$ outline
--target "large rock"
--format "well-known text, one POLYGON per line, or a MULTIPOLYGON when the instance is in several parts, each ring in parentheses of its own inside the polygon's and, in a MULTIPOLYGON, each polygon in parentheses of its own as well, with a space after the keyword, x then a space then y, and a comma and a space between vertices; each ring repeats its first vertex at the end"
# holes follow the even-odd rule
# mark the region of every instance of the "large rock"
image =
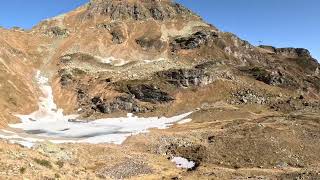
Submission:
POLYGON ((139 1, 135 0, 131 1, 123 1, 101 0, 91 0, 88 6, 86 16, 90 18, 98 14, 109 18, 113 20, 146 20, 151 19, 159 21, 170 19, 174 19, 178 17, 187 17, 187 15, 197 17, 192 14, 189 10, 178 4, 167 0, 163 1, 157 0, 151 0, 139 1))
POLYGON ((136 38, 136 42, 143 50, 147 51, 149 50, 153 51, 157 51, 160 52, 163 47, 165 46, 165 42, 161 41, 160 37, 148 37, 144 36, 142 37, 141 37, 137 39, 136 38))
POLYGON ((125 96, 120 96, 111 101, 107 101, 103 100, 100 96, 96 96, 93 98, 91 100, 92 106, 91 104, 92 109, 96 111, 101 113, 108 114, 115 112, 122 111, 136 113, 143 113, 151 110, 149 107, 149 109, 138 104, 138 102, 131 96, 130 95, 126 96, 124 95, 125 96))
POLYGON ((121 44, 125 42, 127 40, 126 27, 124 27, 120 24, 122 23, 100 23, 102 24, 98 24, 97 27, 99 29, 104 29, 108 31, 112 36, 112 42, 116 44, 121 44))
POLYGON ((65 28, 59 27, 60 26, 56 26, 48 28, 46 32, 44 33, 47 35, 51 37, 66 37, 68 36, 70 32, 65 28))
POLYGON ((289 87, 293 87, 297 86, 297 82, 294 79, 294 78, 284 72, 280 70, 275 69, 271 70, 261 67, 254 67, 252 68, 246 69, 242 69, 242 71, 247 73, 255 78, 256 80, 261 81, 269 85, 278 86, 289 87))
POLYGON ((203 70, 201 69, 173 69, 171 70, 159 72, 156 74, 162 79, 163 79, 169 83, 174 85, 178 87, 183 87, 198 86, 210 84, 213 80, 210 75, 203 70))
POLYGON ((272 46, 260 45, 259 47, 270 51, 279 55, 285 56, 288 57, 299 57, 312 58, 311 54, 307 49, 301 48, 276 48, 272 46))
POLYGON ((125 38, 122 32, 120 31, 112 31, 111 33, 112 37, 112 41, 117 44, 122 44, 125 40, 125 38))
POLYGON ((173 40, 173 42, 169 45, 171 45, 172 51, 174 51, 182 49, 194 49, 199 48, 203 45, 207 44, 210 41, 214 39, 218 38, 218 34, 216 32, 210 31, 200 31, 195 33, 190 36, 184 37, 179 37, 173 40))
POLYGON ((282 76, 282 74, 278 72, 279 73, 272 73, 263 68, 255 67, 248 70, 246 70, 246 72, 252 75, 255 79, 263 82, 270 85, 274 85, 283 84, 285 80, 284 79, 282 76))
POLYGON ((63 87, 68 85, 72 83, 73 82, 73 78, 71 73, 68 71, 64 69, 60 69, 62 70, 58 70, 60 71, 58 72, 60 77, 60 83, 62 86, 63 87))
POLYGON ((129 92, 135 96, 135 98, 141 101, 156 103, 160 103, 169 102, 174 100, 173 96, 172 98, 168 93, 162 91, 158 88, 151 85, 148 85, 143 84, 139 85, 135 85, 133 86, 129 85, 128 88, 129 92))

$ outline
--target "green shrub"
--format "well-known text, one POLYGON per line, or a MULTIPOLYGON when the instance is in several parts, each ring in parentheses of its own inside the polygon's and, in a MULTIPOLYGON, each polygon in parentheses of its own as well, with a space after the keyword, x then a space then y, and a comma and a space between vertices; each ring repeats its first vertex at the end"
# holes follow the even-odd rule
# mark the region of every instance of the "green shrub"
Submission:
POLYGON ((56 163, 60 169, 61 168, 64 166, 64 162, 62 161, 57 161, 56 163))
POLYGON ((42 159, 39 159, 35 158, 34 161, 38 164, 45 167, 50 168, 52 168, 52 166, 50 162, 46 160, 42 159))
POLYGON ((26 168, 25 167, 21 167, 19 170, 21 174, 24 174, 26 170, 26 168))

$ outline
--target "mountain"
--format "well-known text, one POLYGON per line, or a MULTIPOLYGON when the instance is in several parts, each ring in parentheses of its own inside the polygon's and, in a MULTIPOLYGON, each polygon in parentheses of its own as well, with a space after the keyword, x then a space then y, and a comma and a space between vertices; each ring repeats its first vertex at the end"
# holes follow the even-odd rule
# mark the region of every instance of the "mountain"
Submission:
MULTIPOLYGON (((17 114, 30 114, 39 108, 38 100, 45 95, 35 80, 36 71, 41 72, 49 81, 52 88, 54 101, 58 107, 64 110, 65 115, 78 114, 80 120, 93 121, 97 119, 113 117, 124 117, 128 112, 140 117, 161 116, 171 117, 188 112, 193 112, 189 117, 193 120, 186 124, 177 125, 165 130, 153 130, 149 133, 130 137, 121 145, 50 144, 43 143, 31 150, 1 142, 0 148, 15 154, 22 149, 25 157, 17 169, 27 167, 25 176, 44 178, 59 175, 66 179, 88 177, 121 179, 142 177, 153 179, 162 177, 166 179, 202 178, 225 179, 253 177, 289 179, 297 177, 319 177, 319 140, 320 84, 319 63, 310 54, 308 50, 301 48, 280 48, 264 45, 257 47, 229 32, 223 32, 212 25, 205 22, 197 15, 181 5, 169 0, 91 0, 89 3, 70 12, 41 22, 30 30, 10 29, 0 29, 0 127, 8 128, 8 124, 18 123, 17 114), (195 164, 188 171, 176 168, 166 158, 174 160, 174 157, 182 157, 195 164), (36 171, 31 170, 26 163, 34 160, 36 171), (62 162, 65 169, 59 170, 62 162), (42 166, 49 162, 46 170, 42 166), (54 160, 57 164, 51 165, 54 160)), ((0 168, 3 163, 2 159, 6 159, 3 178, 20 175, 22 171, 10 175, 9 168, 17 162, 7 153, 0 155, 0 168)))

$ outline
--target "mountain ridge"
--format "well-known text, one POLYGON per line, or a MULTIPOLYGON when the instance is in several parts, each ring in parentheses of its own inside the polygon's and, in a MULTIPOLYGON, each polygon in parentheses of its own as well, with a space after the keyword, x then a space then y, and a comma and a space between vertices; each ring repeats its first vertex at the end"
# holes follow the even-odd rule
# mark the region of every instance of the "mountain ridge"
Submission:
MULTIPOLYGON (((270 46, 255 46, 231 33, 224 32, 205 22, 199 16, 182 6, 170 1, 150 0, 146 1, 130 0, 115 1, 105 0, 95 0, 66 14, 43 21, 29 31, 11 30, 0 29, 0 126, 9 131, 35 136, 43 134, 36 126, 30 132, 8 128, 8 124, 16 123, 20 121, 15 115, 19 114, 42 113, 39 102, 44 96, 48 96, 38 84, 35 75, 40 73, 49 80, 47 86, 52 89, 53 96, 50 102, 63 109, 64 115, 77 114, 77 119, 66 119, 67 123, 81 123, 82 129, 87 121, 95 127, 96 119, 124 117, 129 113, 141 117, 171 117, 188 112, 192 112, 186 124, 175 124, 169 129, 150 130, 144 134, 129 136, 122 145, 102 144, 95 145, 77 144, 65 144, 57 145, 44 142, 28 150, 1 140, 0 148, 12 153, 23 152, 25 157, 17 159, 9 153, 0 153, 0 159, 6 162, 4 179, 12 176, 11 166, 18 163, 26 167, 25 178, 60 176, 67 179, 88 177, 121 179, 125 178, 176 179, 183 178, 202 179, 233 179, 259 176, 274 179, 301 177, 319 177, 315 171, 319 170, 319 144, 320 81, 319 64, 310 54, 309 50, 298 48, 278 48, 270 46), (194 167, 187 170, 175 168, 168 160, 180 157, 194 163, 194 167), (30 161, 36 163, 32 172, 29 168, 30 161), (47 163, 40 160, 34 160, 35 157, 46 159, 47 163)), ((27 121, 37 122, 36 115, 27 121)), ((15 176, 21 176, 20 165, 15 176)), ((60 110, 50 109, 51 113, 58 112, 62 114, 60 110)), ((64 127, 61 131, 68 132, 64 127)))
MULTIPOLYGON (((136 78, 148 78, 158 71, 165 71, 173 68, 180 69, 188 69, 212 59, 223 59, 228 66, 267 66, 271 63, 284 63, 277 58, 305 58, 310 70, 315 72, 317 64, 306 49, 292 48, 283 48, 279 49, 267 46, 256 47, 232 34, 219 31, 217 28, 204 22, 197 16, 189 10, 171 1, 124 1, 99 1, 91 2, 69 13, 44 21, 36 26, 28 33, 33 38, 50 42, 49 46, 45 45, 41 56, 48 62, 41 65, 51 71, 49 74, 54 74, 52 82, 64 82, 72 80, 72 71, 76 70, 91 74, 95 71, 106 71, 98 66, 104 65, 107 71, 124 73, 124 76, 112 75, 108 79, 113 79, 117 81, 132 80, 136 78), (143 74, 137 75, 138 71, 133 69, 144 66, 147 68, 143 74), (143 14, 141 19, 137 17, 136 9, 143 14), (78 56, 79 60, 62 60, 78 56), (88 63, 79 59, 84 58, 92 59, 88 63), (130 71, 122 72, 122 66, 130 71), (158 64, 163 66, 160 70, 158 64), (69 61, 73 63, 64 63, 69 61)), ((71 91, 69 89, 57 84, 59 91, 71 91)), ((76 94, 70 97, 73 105, 76 100, 76 94)), ((41 60, 35 64, 41 64, 41 60)), ((296 78, 295 82, 301 81, 296 78)))

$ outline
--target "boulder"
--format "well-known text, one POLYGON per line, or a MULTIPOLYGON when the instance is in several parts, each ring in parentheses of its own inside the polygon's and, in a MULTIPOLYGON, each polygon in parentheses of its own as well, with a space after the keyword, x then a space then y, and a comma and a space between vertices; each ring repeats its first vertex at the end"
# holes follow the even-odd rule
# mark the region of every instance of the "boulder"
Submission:
POLYGON ((273 70, 273 71, 263 68, 259 67, 255 67, 247 70, 242 70, 245 72, 249 74, 255 78, 256 80, 261 81, 269 85, 278 86, 285 86, 287 87, 296 85, 296 83, 294 80, 294 79, 287 75, 283 72, 279 70, 273 70))
POLYGON ((120 24, 122 23, 113 22, 111 23, 102 23, 97 25, 96 27, 99 29, 106 30, 111 34, 112 38, 112 42, 116 44, 121 44, 125 42, 127 38, 126 32, 125 29, 127 29, 120 24))
POLYGON ((147 112, 152 110, 152 109, 141 106, 138 103, 134 98, 133 96, 127 95, 122 95, 124 96, 120 96, 113 99, 115 100, 107 101, 103 100, 100 96, 95 96, 95 97, 91 99, 91 108, 97 112, 99 112, 105 114, 109 114, 114 112, 123 111, 135 113, 142 113, 147 112))
POLYGON ((276 48, 276 53, 279 54, 290 57, 301 57, 312 58, 311 54, 310 53, 307 49, 301 48, 278 48, 277 50, 276 48))
POLYGON ((128 89, 130 93, 134 95, 135 98, 141 101, 155 103, 162 103, 169 102, 174 100, 173 96, 172 98, 168 93, 162 91, 158 88, 151 85, 142 84, 140 85, 133 85, 135 86, 128 85, 128 89))
POLYGON ((170 44, 172 51, 181 50, 179 49, 184 49, 186 50, 199 48, 203 45, 207 44, 210 41, 214 39, 218 38, 218 34, 216 32, 210 31, 198 31, 190 36, 184 37, 179 37, 174 39, 170 44))
POLYGON ((286 48, 277 48, 272 46, 264 45, 260 45, 259 47, 263 49, 265 49, 271 52, 282 56, 291 57, 297 58, 298 57, 312 58, 311 54, 307 49, 301 48, 294 48, 290 47, 286 48))
POLYGON ((232 99, 231 104, 260 104, 260 105, 268 103, 270 99, 269 99, 268 95, 264 94, 261 92, 257 92, 251 89, 241 89, 237 91, 233 93, 232 94, 233 101, 232 99))
POLYGON ((57 26, 53 26, 55 27, 51 27, 48 29, 47 30, 45 34, 49 36, 56 37, 67 37, 69 35, 69 31, 67 29, 57 26))
POLYGON ((122 31, 118 31, 114 30, 115 31, 111 31, 112 38, 112 42, 114 42, 116 44, 123 44, 121 43, 125 42, 126 38, 122 31))
POLYGON ((148 37, 145 36, 141 37, 137 39, 136 38, 136 42, 143 50, 147 51, 149 50, 153 51, 157 51, 160 52, 163 48, 165 45, 166 44, 162 41, 161 41, 160 37, 148 37))
POLYGON ((72 83, 73 81, 73 77, 71 73, 64 69, 60 69, 62 70, 58 70, 60 71, 58 72, 60 77, 60 83, 62 86, 63 87, 68 85, 72 83))
POLYGON ((159 72, 157 73, 158 77, 165 80, 167 82, 176 86, 177 87, 186 87, 197 86, 206 85, 212 83, 213 80, 211 76, 203 70, 201 69, 173 69, 171 70, 159 72))

